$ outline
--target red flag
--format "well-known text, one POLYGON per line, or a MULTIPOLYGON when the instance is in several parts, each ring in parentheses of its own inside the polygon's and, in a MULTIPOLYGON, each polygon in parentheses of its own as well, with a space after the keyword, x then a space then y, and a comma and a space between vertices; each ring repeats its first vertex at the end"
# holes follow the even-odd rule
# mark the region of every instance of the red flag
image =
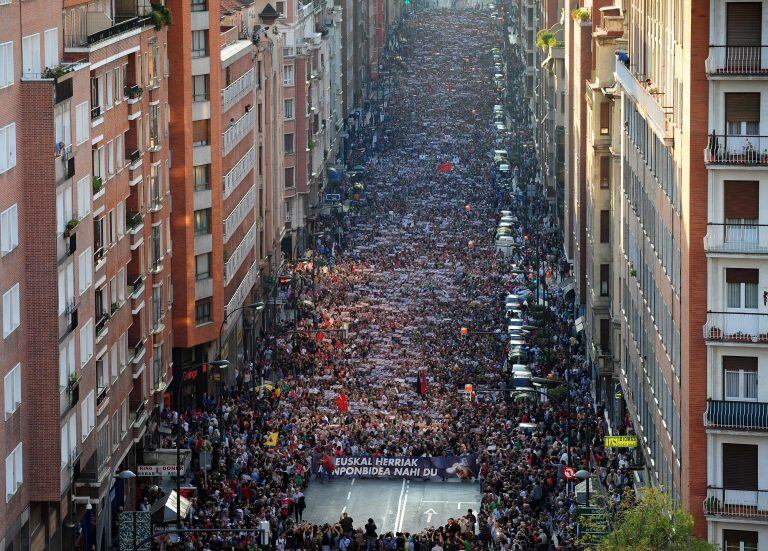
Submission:
POLYGON ((420 378, 419 385, 419 389, 421 396, 426 396, 427 392, 427 381, 426 374, 420 371, 419 376, 419 380, 420 378))
POLYGON ((338 410, 342 413, 347 413, 349 409, 348 405, 348 401, 345 393, 343 391, 338 397, 336 402, 338 410))
POLYGON ((448 162, 443 162, 438 165, 438 171, 441 173, 446 173, 451 172, 452 168, 452 163, 448 162))

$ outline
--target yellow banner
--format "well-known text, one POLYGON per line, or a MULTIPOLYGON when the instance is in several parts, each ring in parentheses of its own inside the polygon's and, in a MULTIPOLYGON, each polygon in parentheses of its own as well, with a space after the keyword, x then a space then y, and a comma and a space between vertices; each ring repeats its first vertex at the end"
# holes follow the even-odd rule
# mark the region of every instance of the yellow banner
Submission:
POLYGON ((604 447, 621 448, 632 448, 637 447, 637 436, 628 436, 608 436, 604 437, 604 447))
POLYGON ((268 447, 273 447, 277 446, 278 442, 278 432, 274 432, 270 434, 269 435, 265 441, 265 445, 268 447))

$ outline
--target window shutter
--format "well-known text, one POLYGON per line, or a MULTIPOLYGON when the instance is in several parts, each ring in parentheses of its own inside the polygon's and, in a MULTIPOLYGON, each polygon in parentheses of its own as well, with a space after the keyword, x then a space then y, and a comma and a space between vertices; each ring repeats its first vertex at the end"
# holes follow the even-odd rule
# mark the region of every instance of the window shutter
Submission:
POLYGON ((758 369, 758 357, 728 356, 723 356, 723 370, 736 371, 742 370, 745 371, 752 371, 756 372, 758 369))
POLYGON ((734 444, 722 444, 722 448, 723 454, 722 459, 723 471, 722 476, 724 489, 735 490, 751 490, 753 491, 758 489, 758 446, 754 445, 734 444))
POLYGON ((762 9, 762 2, 727 2, 726 42, 728 46, 761 46, 762 9))
POLYGON ((760 122, 760 93, 725 93, 726 117, 726 121, 751 122, 760 122))
POLYGON ((759 281, 759 270, 755 269, 729 268, 726 268, 726 283, 748 283, 757 284, 759 281))
POLYGON ((724 213, 726 219, 736 219, 755 220, 759 219, 759 181, 724 181, 724 213))

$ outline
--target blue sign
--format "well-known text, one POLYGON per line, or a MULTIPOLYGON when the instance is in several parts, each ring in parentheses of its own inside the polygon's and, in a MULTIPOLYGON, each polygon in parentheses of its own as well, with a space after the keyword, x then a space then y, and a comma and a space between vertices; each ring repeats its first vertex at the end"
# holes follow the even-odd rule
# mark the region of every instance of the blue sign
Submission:
POLYGON ((341 195, 339 194, 326 194, 325 197, 325 203, 333 203, 331 204, 339 203, 341 200, 341 195))

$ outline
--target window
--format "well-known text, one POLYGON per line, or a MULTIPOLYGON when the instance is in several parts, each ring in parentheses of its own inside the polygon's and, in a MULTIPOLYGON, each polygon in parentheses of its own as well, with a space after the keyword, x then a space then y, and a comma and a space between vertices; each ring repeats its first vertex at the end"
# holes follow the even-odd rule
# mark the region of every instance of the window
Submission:
POLYGON ((752 401, 757 400, 758 368, 758 357, 723 356, 724 390, 725 400, 745 400, 752 401))
POLYGON ((78 268, 79 294, 81 295, 93 284, 93 255, 91 247, 88 247, 84 252, 80 253, 78 260, 78 268))
POLYGON ((76 106, 76 141, 78 145, 89 139, 90 120, 89 115, 88 102, 82 102, 76 106))
POLYGON ((91 193, 93 185, 90 176, 86 176, 77 182, 77 212, 79 217, 82 217, 91 212, 91 193))
POLYGON ((736 490, 753 491, 758 490, 758 446, 741 444, 722 443, 722 473, 723 489, 736 490))
POLYGON ((210 165, 200 165, 194 166, 193 171, 194 190, 197 191, 210 190, 210 181, 209 177, 210 173, 210 165))
POLYGON ((70 261, 69 263, 61 267, 58 273, 58 286, 59 308, 59 315, 63 314, 71 309, 75 302, 74 273, 74 264, 70 261))
POLYGON ((118 172, 121 171, 124 165, 125 157, 124 134, 120 133, 115 139, 115 154, 117 169, 118 172))
MULTIPOLYGON (((730 530, 723 530, 723 540, 724 544, 723 551, 758 551, 758 547, 759 539, 758 532, 754 531, 730 530)), ((731 6, 735 3, 728 3, 727 6, 731 6)), ((743 4, 735 4, 738 5, 745 5, 743 4)))
POLYGON ((195 258, 195 271, 197 280, 207 279, 211 277, 210 268, 210 264, 211 256, 209 252, 204 254, 196 255, 195 258))
POLYGON ((289 154, 295 153, 294 142, 294 133, 285 133, 284 136, 284 153, 289 154))
POLYGON ((62 389, 67 387, 72 376, 76 375, 75 356, 75 339, 73 337, 64 344, 60 346, 59 359, 60 382, 60 386, 62 389))
POLYGON ((294 83, 294 69, 293 65, 284 65, 283 70, 283 81, 284 85, 288 86, 292 86, 294 83))
POLYGON ((284 99, 284 119, 289 120, 294 119, 294 99, 293 98, 289 99, 284 99))
POLYGON ((727 223, 725 236, 727 242, 737 242, 758 243, 758 226, 760 198, 758 181, 733 181, 725 180, 723 184, 723 199, 724 217, 727 223))
POLYGON ((208 56, 208 30, 198 30, 196 31, 192 31, 192 58, 200 58, 208 56))
POLYGON ((123 98, 124 92, 124 88, 122 80, 122 67, 118 67, 113 69, 114 83, 114 87, 115 105, 121 102, 123 98))
POLYGON ((68 222, 74 218, 74 215, 72 203, 72 189, 70 184, 62 186, 57 190, 57 202, 56 206, 57 210, 57 229, 60 234, 64 232, 68 222))
POLYGON ((9 336, 20 324, 20 285, 17 283, 2 295, 2 306, 3 338, 9 336))
POLYGON ((195 235, 209 234, 211 231, 211 208, 194 211, 194 231, 195 235))
POLYGON ((119 366, 121 372, 127 367, 128 349, 128 337, 127 333, 123 333, 120 338, 118 345, 119 366))
POLYGON ((77 455, 77 415, 76 412, 71 415, 69 419, 61 428, 61 460, 62 468, 67 465, 73 463, 73 461, 77 455))
POLYGON ((91 432, 95 425, 95 397, 94 390, 91 390, 84 400, 81 403, 81 419, 82 425, 81 430, 82 436, 82 440, 85 441, 87 437, 91 432))
POLYGON ((610 268, 609 264, 600 264, 600 296, 609 296, 609 278, 610 268))
POLYGON ((106 423, 98 429, 97 437, 96 464, 99 466, 105 465, 110 457, 109 442, 109 428, 108 423, 106 423))
POLYGON ((107 177, 110 178, 114 175, 115 171, 114 150, 114 145, 113 141, 109 141, 106 145, 107 171, 107 177))
POLYGON ((110 384, 114 384, 118 377, 119 368, 118 359, 118 344, 111 347, 109 354, 110 372, 110 384))
POLYGON ((600 243, 608 243, 610 240, 610 210, 600 210, 600 243))
POLYGON ((759 270, 755 269, 726 268, 727 302, 727 308, 746 309, 754 309, 758 308, 758 292, 759 270))
POLYGON ((106 92, 106 108, 107 110, 111 109, 113 105, 114 93, 114 84, 113 75, 111 71, 100 77, 104 79, 106 92))
POLYGON ((18 237, 18 206, 15 204, 0 213, 0 257, 5 256, 16 248, 19 242, 18 237))
POLYGON ((608 100, 600 104, 600 135, 608 135, 610 132, 610 116, 611 104, 608 100))
POLYGON ((35 34, 29 36, 23 37, 22 42, 23 71, 25 76, 29 76, 35 78, 42 74, 40 64, 41 60, 40 55, 40 34, 35 34))
POLYGON ((727 127, 727 134, 732 135, 757 136, 760 132, 760 93, 725 93, 725 112, 727 127))
POLYGON ((205 146, 209 145, 209 138, 210 134, 209 127, 209 119, 203 119, 205 120, 193 121, 193 146, 205 146))
POLYGON ((611 156, 604 156, 600 158, 600 189, 608 189, 610 185, 611 175, 611 156))
POLYGON ((56 105, 54 109, 55 116, 54 127, 54 151, 56 156, 61 155, 71 144, 71 110, 69 100, 56 105))
POLYGON ((207 0, 191 0, 191 11, 195 12, 198 11, 207 11, 207 0))
POLYGON ((285 17, 285 0, 277 0, 275 3, 275 7, 276 11, 280 14, 281 17, 285 17))
POLYGON ((21 365, 19 362, 4 378, 4 398, 5 418, 8 419, 18 408, 22 401, 21 376, 21 365))
POLYGON ((6 477, 6 502, 9 502, 21 485, 23 481, 23 464, 22 443, 19 443, 17 446, 6 459, 5 463, 6 477))
POLYGON ((0 88, 10 86, 14 81, 14 69, 13 46, 13 42, 0 43, 0 88))
POLYGON ((121 403, 120 410, 121 431, 121 435, 123 435, 127 432, 128 426, 128 403, 126 399, 121 403))
POLYGON ((117 240, 121 239, 124 235, 125 231, 126 218, 125 207, 125 203, 126 202, 122 201, 117 204, 116 211, 115 221, 117 234, 117 240))
POLYGON ((600 345, 600 349, 603 354, 610 354, 611 350, 611 322, 610 318, 601 318, 599 321, 600 345))
POLYGON ((111 422, 112 426, 112 443, 113 451, 116 450, 119 446, 121 438, 120 428, 119 421, 119 411, 113 414, 111 422))
POLYGON ((285 185, 286 188, 291 188, 295 186, 295 171, 294 167, 287 167, 284 169, 285 185))
POLYGON ((94 352, 93 350, 94 344, 94 331, 93 320, 89 319, 83 326, 80 331, 80 363, 82 368, 93 356, 94 352))
POLYGON ((202 300, 196 302, 195 306, 196 324, 198 325, 210 322, 211 320, 211 298, 202 300))
POLYGON ((208 73, 203 75, 199 75, 193 76, 193 101, 209 101, 209 77, 208 73))
POLYGON ((46 68, 54 68, 59 64, 58 43, 58 28, 52 28, 44 31, 44 64, 46 68))
POLYGON ((0 128, 0 173, 5 172, 16 165, 16 126, 14 122, 4 127, 0 128))

